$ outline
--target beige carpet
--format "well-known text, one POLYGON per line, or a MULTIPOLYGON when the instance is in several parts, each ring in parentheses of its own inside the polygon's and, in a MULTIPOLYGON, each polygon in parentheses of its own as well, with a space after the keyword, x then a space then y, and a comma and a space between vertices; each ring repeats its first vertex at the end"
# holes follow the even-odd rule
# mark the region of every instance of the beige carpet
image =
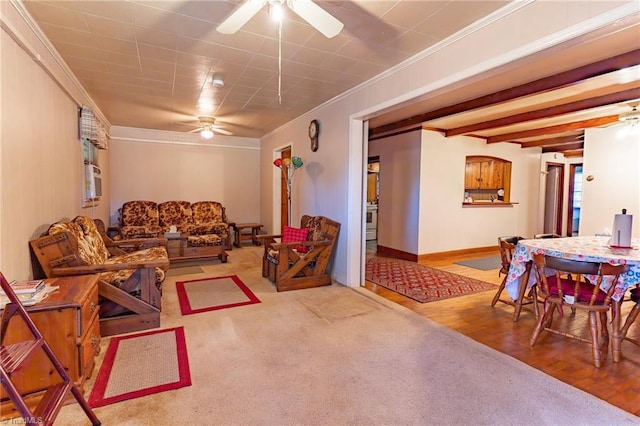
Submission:
POLYGON ((176 267, 172 266, 166 273, 166 277, 175 276, 179 276, 191 274, 199 274, 204 272, 202 268, 197 265, 192 266, 186 266, 176 267))
MULTIPOLYGON (((173 277, 164 287, 162 327, 184 326, 193 386, 113 404, 95 410, 103 425, 166 425, 189 424, 238 425, 517 425, 529 423, 555 425, 638 424, 640 419, 500 353, 364 290, 335 286, 279 293, 260 275, 259 248, 244 247, 231 253, 228 263, 203 267, 208 275, 238 275, 263 303, 182 317, 179 309, 173 277)), ((76 405, 63 407, 57 425, 81 425, 89 423, 76 405)), ((140 363, 145 362, 144 354, 140 354, 140 363)))

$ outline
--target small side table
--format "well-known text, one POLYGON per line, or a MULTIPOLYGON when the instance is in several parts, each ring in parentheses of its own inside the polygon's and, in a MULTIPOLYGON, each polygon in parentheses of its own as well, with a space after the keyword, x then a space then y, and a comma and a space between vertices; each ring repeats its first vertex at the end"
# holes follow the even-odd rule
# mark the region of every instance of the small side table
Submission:
POLYGON ((253 245, 259 246, 260 242, 257 237, 258 234, 263 225, 258 223, 237 223, 232 225, 235 232, 235 238, 234 245, 237 247, 241 247, 242 241, 252 241, 253 245), (241 231, 249 229, 250 233, 241 231))

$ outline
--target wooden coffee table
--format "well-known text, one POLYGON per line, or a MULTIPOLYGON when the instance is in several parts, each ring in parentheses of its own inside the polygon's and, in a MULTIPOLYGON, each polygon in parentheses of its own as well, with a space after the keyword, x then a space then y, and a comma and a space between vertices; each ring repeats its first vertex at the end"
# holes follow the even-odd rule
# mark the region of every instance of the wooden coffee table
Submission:
POLYGON ((168 243, 167 248, 168 255, 170 262, 175 262, 198 259, 218 257, 222 263, 226 263, 227 259, 227 255, 224 249, 224 245, 200 246, 191 247, 187 245, 189 235, 185 233, 182 233, 178 236, 167 236, 168 243))
POLYGON ((232 225, 235 232, 234 246, 241 247, 242 241, 252 241, 253 245, 259 246, 260 242, 257 237, 258 234, 263 225, 258 223, 237 223, 232 225), (250 230, 250 232, 241 232, 244 230, 250 230))

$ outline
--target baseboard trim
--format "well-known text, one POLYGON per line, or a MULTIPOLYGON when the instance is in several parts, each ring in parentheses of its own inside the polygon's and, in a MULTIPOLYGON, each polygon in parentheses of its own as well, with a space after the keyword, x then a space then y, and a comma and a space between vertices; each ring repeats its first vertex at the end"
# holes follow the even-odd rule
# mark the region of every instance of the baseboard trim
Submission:
POLYGON ((383 246, 377 245, 377 250, 376 254, 380 256, 387 257, 395 258, 414 262, 418 262, 418 255, 395 249, 383 246))
POLYGON ((479 247, 440 252, 421 254, 419 255, 403 251, 387 247, 378 245, 376 254, 382 256, 396 258, 404 260, 416 262, 425 261, 440 260, 456 256, 462 256, 480 254, 498 254, 500 249, 496 246, 491 246, 479 247))

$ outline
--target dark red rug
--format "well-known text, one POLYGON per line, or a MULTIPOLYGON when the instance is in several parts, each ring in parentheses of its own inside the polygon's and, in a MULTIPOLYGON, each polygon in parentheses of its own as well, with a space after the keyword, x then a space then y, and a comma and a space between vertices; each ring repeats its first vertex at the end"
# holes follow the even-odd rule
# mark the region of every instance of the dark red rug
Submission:
POLYGON ((397 259, 380 257, 373 257, 366 260, 365 279, 422 303, 444 299, 496 288, 494 284, 459 275, 411 262, 397 259))
POLYGON ((155 330, 138 334, 112 337, 106 352, 88 401, 89 405, 95 408, 122 401, 175 389, 191 385, 191 380, 184 331, 183 327, 155 330))
POLYGON ((182 281, 176 282, 176 288, 182 315, 188 315, 203 312, 259 303, 261 302, 246 285, 236 275, 232 275, 187 281, 182 281))

